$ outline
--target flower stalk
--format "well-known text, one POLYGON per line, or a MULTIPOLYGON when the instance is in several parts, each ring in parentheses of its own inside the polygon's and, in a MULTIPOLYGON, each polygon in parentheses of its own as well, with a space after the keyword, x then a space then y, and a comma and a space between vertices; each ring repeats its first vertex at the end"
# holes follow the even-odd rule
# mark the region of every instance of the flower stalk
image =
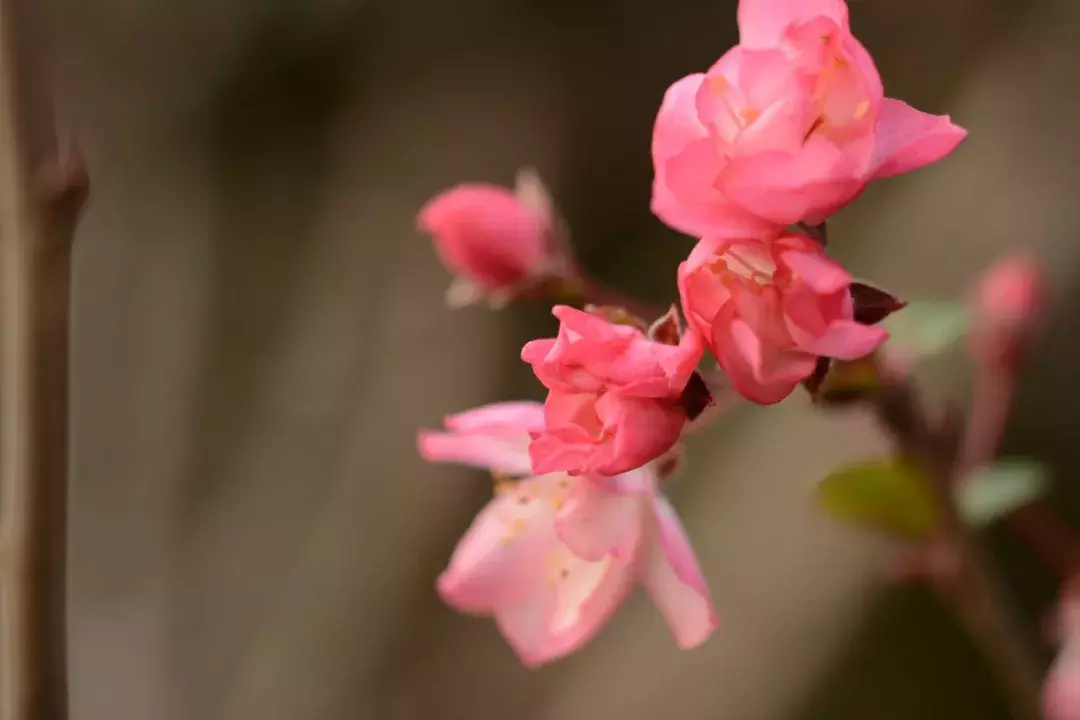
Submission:
POLYGON ((1038 670, 1026 637, 1018 625, 999 583, 996 571, 977 538, 964 523, 956 503, 957 470, 960 466, 961 441, 956 423, 945 422, 935 427, 925 413, 910 382, 884 371, 883 384, 877 392, 869 393, 866 399, 881 425, 890 432, 900 454, 911 459, 928 479, 941 522, 935 542, 949 562, 939 564, 933 582, 940 595, 955 611, 960 621, 984 654, 1001 687, 1016 720, 1038 720, 1040 683, 1038 670))
POLYGON ((58 143, 51 99, 51 78, 43 61, 43 6, 30 0, 0 0, 0 720, 62 720, 67 717, 65 577, 68 438, 69 310, 73 232, 88 188, 84 168, 72 152, 64 158, 58 143))

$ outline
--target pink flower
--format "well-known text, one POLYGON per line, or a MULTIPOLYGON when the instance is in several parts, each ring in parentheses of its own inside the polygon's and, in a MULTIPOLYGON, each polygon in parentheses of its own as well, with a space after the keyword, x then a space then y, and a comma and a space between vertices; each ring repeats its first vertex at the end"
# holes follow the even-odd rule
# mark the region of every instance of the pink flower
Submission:
POLYGON ((537 209, 528 205, 508 189, 484 184, 461 184, 431 199, 421 210, 417 220, 419 229, 433 236, 435 248, 445 266, 457 277, 447 297, 451 305, 467 304, 481 298, 507 294, 543 275, 549 247, 550 219, 537 209))
POLYGON ((483 465, 485 456, 494 470, 527 477, 516 481, 504 480, 497 485, 495 498, 481 511, 457 547, 436 585, 444 601, 461 612, 493 617, 499 630, 526 666, 535 667, 575 652, 596 635, 638 583, 643 585, 666 620, 679 647, 689 649, 703 643, 718 624, 707 585, 674 510, 656 490, 657 476, 651 466, 614 478, 574 478, 563 473, 530 476, 527 446, 530 432, 544 412, 540 404, 506 403, 493 405, 448 418, 449 433, 420 433, 420 452, 425 459, 483 465))
POLYGON ((545 428, 529 446, 535 472, 542 473, 561 471, 612 476, 637 468, 667 452, 677 441, 688 418, 678 399, 703 354, 702 342, 692 331, 684 334, 678 346, 651 341, 637 328, 616 324, 568 306, 556 306, 552 312, 561 322, 558 338, 531 341, 522 348, 522 359, 531 364, 537 377, 550 390, 545 406, 545 428))
POLYGON ((786 234, 751 240, 703 239, 679 269, 678 280, 686 321, 703 336, 738 392, 756 403, 769 404, 779 402, 814 371, 818 356, 850 360, 867 355, 885 341, 887 333, 880 328, 856 323, 850 287, 851 278, 841 266, 826 257, 819 243, 802 234, 786 234))
POLYGON ((654 127, 652 150, 655 172, 652 209, 666 224, 694 236, 756 231, 767 226, 805 222, 816 225, 856 197, 870 180, 901 174, 935 162, 951 152, 967 134, 946 117, 924 114, 897 100, 884 98, 881 81, 870 55, 850 32, 846 4, 840 0, 741 0, 738 13, 741 43, 723 56, 708 72, 688 75, 671 86, 665 96, 654 127))

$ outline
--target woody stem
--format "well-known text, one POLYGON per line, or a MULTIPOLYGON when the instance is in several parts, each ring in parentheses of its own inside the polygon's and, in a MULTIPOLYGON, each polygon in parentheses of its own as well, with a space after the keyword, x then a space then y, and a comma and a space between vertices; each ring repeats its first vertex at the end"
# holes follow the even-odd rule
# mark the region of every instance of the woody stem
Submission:
POLYGON ((929 480, 941 520, 937 541, 954 561, 947 576, 935 578, 937 589, 956 611, 958 617, 985 655, 991 670, 1001 685, 1016 720, 1035 720, 1039 718, 1039 674, 1025 636, 1019 627, 998 581, 997 573, 980 543, 961 518, 955 499, 956 471, 958 467, 959 440, 955 425, 934 426, 923 410, 908 379, 885 375, 881 389, 869 396, 869 403, 880 423, 891 434, 899 452, 917 465, 929 480))
POLYGON ((65 598, 66 510, 68 458, 68 357, 71 248, 76 219, 85 196, 85 176, 79 163, 60 159, 51 99, 52 80, 43 62, 43 4, 28 0, 0 0, 0 720, 62 720, 67 717, 65 598))

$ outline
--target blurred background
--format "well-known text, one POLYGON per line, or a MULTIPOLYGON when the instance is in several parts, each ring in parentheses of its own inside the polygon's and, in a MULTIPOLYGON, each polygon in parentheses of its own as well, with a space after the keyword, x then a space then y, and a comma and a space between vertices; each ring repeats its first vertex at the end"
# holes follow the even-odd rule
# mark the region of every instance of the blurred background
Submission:
MULTIPOLYGON (((586 265, 602 278, 656 302, 674 299, 674 268, 692 244, 651 217, 649 138, 662 93, 675 79, 708 66, 736 40, 735 0, 52 0, 63 115, 84 146, 94 183, 76 254, 71 599, 75 720, 403 720, 812 719, 1005 718, 1005 711, 977 653, 928 591, 883 588, 878 570, 882 548, 871 539, 829 524, 810 507, 807 489, 839 461, 870 452, 879 441, 859 418, 818 416, 799 395, 773 409, 740 408, 694 443, 688 472, 671 488, 721 610, 724 627, 701 650, 681 654, 645 597, 636 598, 581 654, 538 672, 522 669, 490 623, 453 614, 437 600, 432 582, 491 487, 482 472, 425 466, 415 454, 415 432, 451 412, 492 401, 542 395, 517 353, 523 341, 555 330, 545 306, 450 312, 441 303, 449 278, 414 227, 414 214, 426 198, 463 179, 509 184, 518 166, 536 165, 562 206, 586 265)), ((853 26, 875 57, 889 93, 928 112, 949 113, 972 133, 959 152, 938 166, 877 185, 830 224, 831 245, 856 274, 910 298, 957 296, 1000 252, 1023 247, 1045 260, 1055 303, 1045 340, 1025 380, 1006 448, 1052 462, 1062 508, 1076 508, 1080 449, 1073 438, 1080 295, 1080 95, 1080 4, 1073 0, 850 0, 853 26)), ((1053 578, 1007 536, 992 538, 1035 634, 1056 590, 1053 578)), ((963 399, 963 357, 929 368, 928 386, 963 399)))

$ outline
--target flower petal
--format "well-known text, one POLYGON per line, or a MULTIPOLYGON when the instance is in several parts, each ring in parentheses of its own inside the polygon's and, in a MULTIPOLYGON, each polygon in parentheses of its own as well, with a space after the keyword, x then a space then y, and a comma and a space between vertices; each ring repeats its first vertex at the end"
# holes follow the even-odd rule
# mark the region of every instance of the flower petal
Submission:
POLYGON ((848 25, 848 16, 846 4, 841 0, 740 0, 738 8, 738 21, 740 33, 740 44, 747 47, 772 47, 777 45, 783 33, 789 25, 800 24, 821 16, 829 17, 840 27, 846 29, 848 25))
POLYGON ((746 323, 731 316, 731 311, 726 308, 714 322, 712 347, 718 361, 728 375, 734 388, 744 397, 763 405, 774 404, 786 398, 794 389, 798 382, 812 373, 817 359, 805 354, 765 348, 760 339, 746 323))
POLYGON ((474 613, 490 613, 498 607, 521 602, 543 588, 545 579, 540 571, 545 558, 562 545, 554 531, 554 509, 542 494, 557 477, 523 480, 511 491, 499 494, 483 508, 456 547, 447 568, 438 578, 437 589, 445 602, 460 611, 474 613))
POLYGON ((828 327, 825 333, 819 336, 806 338, 800 344, 800 350, 816 355, 844 360, 854 360, 865 356, 872 352, 888 339, 888 332, 877 326, 863 325, 852 320, 834 320, 828 327))
POLYGON ((428 462, 463 464, 467 466, 515 475, 526 475, 532 472, 528 448, 531 439, 528 433, 510 432, 495 433, 485 432, 461 434, 422 430, 418 434, 417 443, 420 456, 428 462))
POLYGON ((715 183, 727 197, 741 205, 745 210, 777 224, 792 224, 802 221, 815 223, 848 202, 860 192, 866 181, 865 167, 870 160, 863 147, 870 148, 867 143, 853 142, 841 148, 824 137, 814 136, 798 152, 769 151, 731 159, 715 183))
POLYGON ((540 431, 544 425, 544 412, 542 403, 529 401, 494 403, 448 416, 444 420, 444 425, 449 430, 457 432, 472 432, 490 429, 516 430, 520 432, 540 431))
POLYGON ((830 259, 820 252, 809 252, 789 251, 781 254, 780 258, 783 264, 791 270, 817 294, 831 294, 845 289, 850 285, 851 277, 840 264, 830 259))
POLYGON ((881 178, 902 174, 936 162, 953 151, 967 135, 967 130, 953 124, 948 116, 931 115, 917 110, 899 100, 884 99, 876 130, 873 163, 874 176, 881 178))
POLYGON ((708 587, 686 534, 674 510, 663 496, 656 495, 653 502, 654 536, 646 548, 643 583, 652 600, 666 620, 678 646, 683 649, 693 648, 704 642, 719 625, 708 587))
POLYGON ((500 632, 527 667, 536 667, 565 656, 581 648, 599 632, 626 598, 635 583, 632 567, 608 557, 598 562, 589 562, 566 552, 559 556, 551 556, 555 562, 547 569, 555 574, 545 590, 521 603, 498 608, 494 614, 500 632))
POLYGON ((610 555, 626 563, 632 563, 637 554, 642 538, 643 524, 651 495, 651 488, 647 488, 644 493, 634 494, 618 493, 584 476, 575 483, 566 504, 556 517, 556 531, 563 542, 577 555, 587 560, 598 561, 610 555))
POLYGON ((652 153, 654 160, 665 159, 679 153, 691 142, 706 136, 707 132, 698 119, 695 103, 696 94, 705 76, 702 72, 683 77, 668 88, 665 94, 655 122, 652 140, 652 153))

